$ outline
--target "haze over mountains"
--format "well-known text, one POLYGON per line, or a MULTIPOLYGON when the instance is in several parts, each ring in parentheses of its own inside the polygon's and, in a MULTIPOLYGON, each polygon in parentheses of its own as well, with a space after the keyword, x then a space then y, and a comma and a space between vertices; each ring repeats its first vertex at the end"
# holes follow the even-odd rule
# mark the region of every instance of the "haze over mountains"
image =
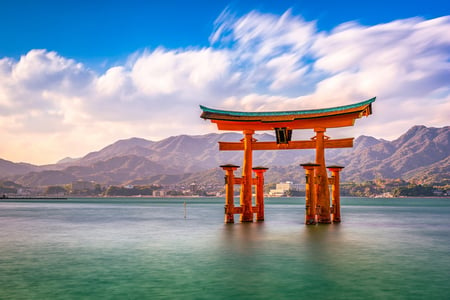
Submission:
MULTIPOLYGON (((38 186, 67 184, 79 179, 105 184, 150 184, 154 183, 167 184, 186 182, 223 182, 223 172, 218 166, 222 164, 229 163, 242 165, 242 151, 220 152, 218 148, 218 141, 239 141, 243 135, 239 133, 214 133, 195 136, 183 135, 171 137, 157 142, 136 138, 120 140, 100 150, 77 159, 67 158, 53 165, 36 166, 24 163, 15 163, 0 159, 0 179, 13 181, 25 186, 38 186)), ((361 136, 355 139, 353 148, 343 149, 326 149, 326 163, 343 165, 342 180, 358 182, 378 178, 401 178, 407 180, 419 180, 423 182, 441 182, 450 179, 450 126, 439 128, 431 128, 423 126, 414 126, 396 140, 388 141, 367 136, 361 136)), ((254 166, 262 165, 270 168, 266 175, 266 183, 289 180, 299 182, 304 179, 304 172, 298 164, 314 160, 314 150, 287 150, 283 151, 254 151, 254 166)), ((274 141, 275 137, 269 134, 254 135, 260 141, 274 141)))

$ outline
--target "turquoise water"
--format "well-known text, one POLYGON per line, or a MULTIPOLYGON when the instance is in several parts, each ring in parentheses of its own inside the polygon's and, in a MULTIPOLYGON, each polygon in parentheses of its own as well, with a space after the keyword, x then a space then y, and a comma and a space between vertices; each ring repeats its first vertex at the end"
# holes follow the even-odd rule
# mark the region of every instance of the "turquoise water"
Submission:
POLYGON ((40 200, 0 202, 0 299, 443 299, 450 299, 450 199, 429 198, 380 199, 342 198, 342 224, 308 226, 303 225, 304 213, 304 198, 266 199, 266 221, 261 223, 223 224, 223 199, 210 198, 180 199, 77 199, 44 201, 40 200), (183 201, 187 202, 185 219, 183 201))

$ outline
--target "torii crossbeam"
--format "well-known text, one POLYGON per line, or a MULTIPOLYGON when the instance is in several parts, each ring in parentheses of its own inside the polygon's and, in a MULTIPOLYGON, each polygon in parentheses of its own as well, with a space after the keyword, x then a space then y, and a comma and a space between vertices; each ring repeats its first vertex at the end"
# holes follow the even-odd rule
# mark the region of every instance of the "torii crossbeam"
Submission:
MULTIPOLYGON (((353 138, 339 139, 331 139, 324 135, 327 128, 353 126, 356 119, 370 115, 372 111, 371 104, 375 101, 375 97, 365 101, 349 105, 322 109, 289 111, 255 112, 242 112, 213 109, 200 105, 202 111, 201 118, 208 120, 216 124, 219 130, 236 131, 242 131, 244 135, 242 142, 219 142, 219 150, 224 151, 244 151, 242 178, 235 178, 237 184, 241 184, 240 207, 233 208, 228 214, 240 213, 240 222, 253 222, 253 210, 261 212, 261 207, 252 207, 252 185, 259 181, 252 177, 252 150, 259 150, 317 149, 315 163, 310 172, 314 176, 314 181, 310 181, 311 188, 317 202, 313 204, 313 214, 317 216, 317 223, 331 223, 330 194, 328 185, 332 180, 328 179, 325 161, 325 148, 341 148, 353 146, 353 138), (291 141, 292 131, 299 129, 313 129, 316 135, 310 140, 304 141, 291 141), (252 138, 255 131, 267 131, 275 130, 277 142, 259 142, 252 138)), ((234 171, 238 166, 225 165, 224 169, 230 174, 230 170, 234 171)), ((234 221, 228 215, 227 222, 234 221)), ((258 171, 260 178, 263 172, 258 171)), ((227 203, 231 203, 231 199, 227 199, 227 203)), ((306 221, 307 225, 312 223, 306 221)))

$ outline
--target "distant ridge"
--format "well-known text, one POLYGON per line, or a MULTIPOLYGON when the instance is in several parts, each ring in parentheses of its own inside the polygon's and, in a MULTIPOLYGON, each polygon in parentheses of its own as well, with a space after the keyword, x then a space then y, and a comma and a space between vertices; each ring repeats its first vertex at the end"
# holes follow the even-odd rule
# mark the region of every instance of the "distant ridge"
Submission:
POLYGON ((58 161, 57 164, 65 164, 74 163, 79 160, 76 158, 67 157, 65 158, 64 158, 58 161))
MULTIPOLYGON (((242 164, 242 155, 241 151, 223 152, 218 151, 218 141, 239 141, 243 135, 239 133, 211 133, 203 135, 183 135, 170 137, 157 142, 136 138, 120 140, 97 151, 89 153, 83 157, 76 159, 66 158, 54 165, 38 166, 22 163, 15 163, 0 159, 0 179, 13 181, 26 186, 34 186, 66 184, 78 179, 93 181, 103 184, 120 184, 131 183, 150 184, 154 183, 169 184, 192 181, 201 182, 212 181, 223 182, 223 173, 218 166, 225 163, 242 164)), ((419 126, 414 126, 393 142, 362 135, 355 140, 353 149, 329 149, 325 152, 328 164, 340 164, 345 166, 342 175, 342 180, 359 182, 378 178, 382 179, 397 178, 427 182, 441 182, 450 179, 450 126, 438 128, 419 126)), ((292 151, 254 151, 254 165, 264 165, 270 168, 266 175, 266 182, 276 182, 284 180, 302 181, 304 177, 302 170, 297 166, 301 163, 314 160, 314 150, 296 150, 292 151)), ((260 141, 276 140, 274 136, 268 134, 254 135, 260 141)))
POLYGON ((0 178, 3 178, 16 175, 20 175, 28 173, 34 171, 39 171, 40 167, 38 166, 26 163, 16 163, 2 159, 0 157, 0 178))

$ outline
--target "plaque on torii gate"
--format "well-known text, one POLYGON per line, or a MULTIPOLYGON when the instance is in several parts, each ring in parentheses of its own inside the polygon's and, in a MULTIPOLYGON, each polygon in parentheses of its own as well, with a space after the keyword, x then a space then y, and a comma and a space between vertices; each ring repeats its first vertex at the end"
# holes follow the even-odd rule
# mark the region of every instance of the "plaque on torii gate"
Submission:
MULTIPOLYGON (((253 112, 244 112, 213 109, 200 105, 203 112, 200 117, 217 125, 218 130, 235 131, 242 131, 245 137, 239 142, 219 142, 219 150, 224 151, 244 151, 242 178, 233 178, 232 183, 241 184, 240 207, 234 207, 234 211, 228 211, 228 214, 239 213, 241 222, 253 222, 253 210, 259 207, 252 207, 252 186, 256 181, 252 176, 252 150, 259 150, 316 149, 315 167, 311 171, 314 177, 313 190, 317 207, 317 223, 331 223, 330 194, 328 185, 331 179, 328 178, 325 162, 325 148, 340 148, 353 147, 353 138, 331 139, 325 135, 326 129, 342 127, 353 126, 356 119, 365 116, 369 116, 372 112, 371 104, 375 101, 375 97, 362 102, 343 106, 321 109, 289 111, 253 112), (316 135, 310 140, 295 141, 291 139, 293 130, 300 129, 313 129, 316 135), (276 136, 276 142, 259 142, 253 138, 254 131, 268 131, 274 129, 276 136)), ((307 220, 306 224, 313 224, 307 220)), ((234 166, 234 171, 239 166, 234 166)), ((227 199, 227 203, 233 199, 227 199)))

